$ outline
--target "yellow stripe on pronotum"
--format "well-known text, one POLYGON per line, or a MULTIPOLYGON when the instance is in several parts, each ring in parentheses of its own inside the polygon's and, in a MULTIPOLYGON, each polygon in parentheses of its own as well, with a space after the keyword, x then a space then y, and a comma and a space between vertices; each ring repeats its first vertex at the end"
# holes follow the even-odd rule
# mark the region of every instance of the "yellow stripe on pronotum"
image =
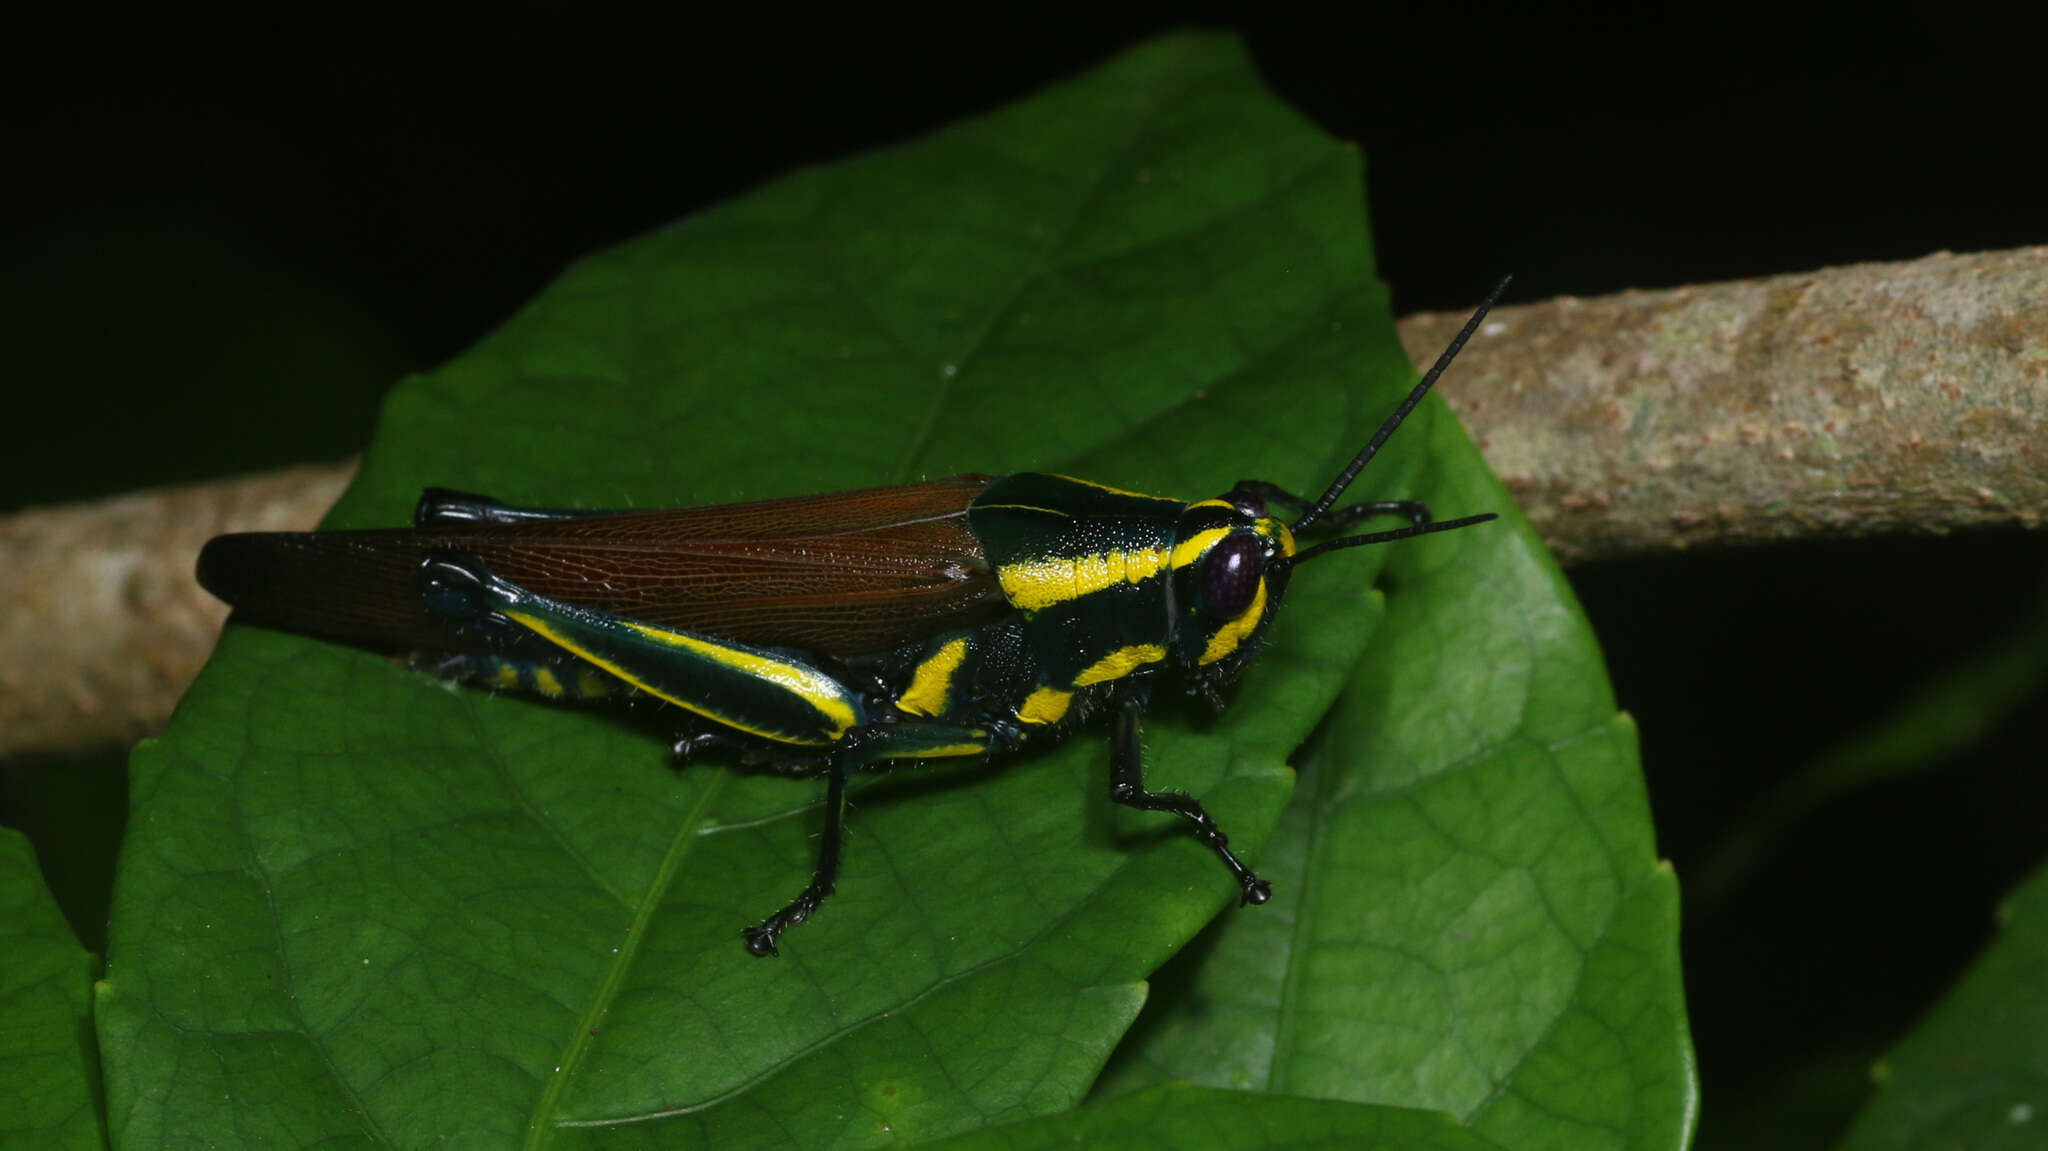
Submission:
POLYGON ((999 583, 1013 606, 1030 613, 1080 598, 1123 582, 1138 584, 1159 574, 1168 558, 1165 552, 1150 549, 1111 552, 1072 557, 1050 557, 1005 565, 997 571, 999 583))

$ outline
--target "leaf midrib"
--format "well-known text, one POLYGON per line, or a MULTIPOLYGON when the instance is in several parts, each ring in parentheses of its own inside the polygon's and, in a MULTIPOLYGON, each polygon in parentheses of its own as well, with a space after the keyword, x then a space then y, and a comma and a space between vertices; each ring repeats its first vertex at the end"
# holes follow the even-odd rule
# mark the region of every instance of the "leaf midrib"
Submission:
POLYGON ((579 1019, 567 1045, 531 1113, 524 1148, 528 1151, 539 1151, 555 1125, 550 1120, 562 1094, 585 1054, 598 1024, 611 1005, 635 959, 652 915, 662 904, 667 889, 699 836, 699 829, 709 820, 709 809, 731 775, 731 769, 719 767, 706 784, 695 805, 678 826, 664 855, 661 865, 639 901, 625 939, 615 951, 589 1007, 579 1019))

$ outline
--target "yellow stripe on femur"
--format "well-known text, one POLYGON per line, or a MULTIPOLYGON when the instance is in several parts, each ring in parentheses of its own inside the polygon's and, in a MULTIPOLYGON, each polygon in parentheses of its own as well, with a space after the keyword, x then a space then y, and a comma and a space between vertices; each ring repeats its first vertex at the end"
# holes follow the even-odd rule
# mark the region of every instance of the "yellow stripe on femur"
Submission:
POLYGON ((1066 715, 1074 693, 1051 687, 1041 687, 1032 693, 1018 710, 1018 718, 1023 722, 1033 724, 1051 724, 1059 722, 1066 715))
POLYGON ((1263 615, 1267 601, 1266 580, 1261 576, 1252 602, 1245 611, 1222 626, 1210 640, 1199 662, 1202 666, 1214 663, 1232 654, 1257 627, 1263 615))
POLYGON ((778 686, 800 697, 817 709, 833 726, 827 735, 835 741, 858 721, 847 699, 847 688, 818 669, 784 661, 631 620, 625 620, 623 625, 647 638, 668 646, 678 647, 737 671, 778 686))
POLYGON ((1073 557, 1047 557, 1000 566, 997 573, 1001 587, 1013 605, 1023 611, 1035 611, 1086 596, 1124 582, 1136 584, 1157 575, 1167 563, 1167 553, 1149 550, 1121 551, 1073 557))
POLYGON ((898 709, 909 714, 937 717, 945 712, 952 679, 967 654, 968 640, 964 637, 951 640, 917 666, 909 688, 901 694, 896 703, 898 709))
POLYGON ((623 621, 628 628, 666 645, 690 650, 713 661, 772 682, 806 700, 834 726, 823 739, 807 739, 757 728, 656 687, 615 661, 604 658, 544 618, 524 612, 509 611, 504 614, 514 622, 636 688, 692 712, 751 735, 778 742, 807 746, 825 746, 837 741, 855 723, 854 713, 843 697, 844 688, 818 671, 736 650, 632 621, 623 621))
POLYGON ((1082 687, 1112 681, 1128 675, 1142 666, 1164 660, 1166 656, 1166 648, 1159 645, 1135 645, 1118 649, 1103 657, 1073 679, 1073 687, 1082 687))

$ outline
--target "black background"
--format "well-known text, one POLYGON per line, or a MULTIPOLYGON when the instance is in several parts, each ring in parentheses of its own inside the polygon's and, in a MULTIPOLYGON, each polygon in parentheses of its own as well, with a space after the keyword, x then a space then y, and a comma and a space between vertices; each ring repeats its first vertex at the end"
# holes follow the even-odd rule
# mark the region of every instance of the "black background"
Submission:
MULTIPOLYGON (((1328 16, 1221 8, 814 18, 789 9, 743 25, 678 12, 649 23, 592 10, 445 15, 351 10, 203 24, 119 17, 18 28, 3 51, 13 178, 5 182, 8 450, 0 455, 0 509, 347 454, 367 440, 381 393, 402 372, 433 368, 499 322, 571 260, 803 165, 900 140, 1023 95, 1152 33, 1191 23, 1237 28, 1272 87, 1334 134, 1362 143, 1380 264, 1400 311, 1467 308, 1502 271, 1517 273, 1512 300, 1662 286, 2046 241, 2048 24, 2035 5, 1946 4, 1915 15, 1717 11, 1568 17, 1501 6, 1381 8, 1328 16)), ((1836 1129, 1861 1092, 1866 1065, 1932 1002, 1990 936, 1994 901, 2042 858, 2048 701, 2037 695, 1969 753, 1830 804, 1794 824, 1749 880, 1709 909, 1689 902, 1684 954, 1704 1083, 1702 1146, 1811 1145, 1836 1129)), ((2048 551, 2040 537, 1993 535, 1824 545, 1597 565, 1572 574, 1609 654, 1622 703, 1639 717, 1662 850, 1687 873, 1776 780, 1885 715, 1911 690, 2012 631, 2042 595, 2048 551)), ((106 795, 51 799, 47 777, 119 778, 39 764, 10 772, 0 815, 30 825, 57 809, 111 809, 106 795)), ((91 902, 106 867, 45 856, 90 946, 102 945, 91 902)))

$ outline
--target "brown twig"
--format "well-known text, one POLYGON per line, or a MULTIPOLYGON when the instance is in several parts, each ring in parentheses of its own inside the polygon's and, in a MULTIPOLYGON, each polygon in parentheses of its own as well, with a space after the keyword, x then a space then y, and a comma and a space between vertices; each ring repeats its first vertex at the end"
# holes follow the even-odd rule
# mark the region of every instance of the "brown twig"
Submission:
MULTIPOLYGON (((2017 525, 2039 527, 2048 508, 2048 247, 1967 255, 1939 254, 1907 263, 1858 265, 1811 273, 1581 300, 1566 298, 1496 310, 1459 360, 1443 394, 1536 527, 1566 563, 1693 546, 2017 525)), ((1463 314, 1429 314, 1404 319, 1399 332, 1412 359, 1427 364, 1463 321, 1463 314)))
POLYGON ((192 576, 194 559, 206 539, 224 531, 309 529, 338 497, 354 470, 346 465, 294 468, 252 477, 193 484, 0 517, 0 741, 0 756, 77 751, 124 744, 158 730, 211 651, 227 609, 198 587, 192 576))
MULTIPOLYGON (((1532 520, 1566 562, 1694 546, 2017 524, 2038 528, 2048 513, 2048 247, 1878 265, 1584 300, 1566 298, 1497 310, 1460 359, 1443 392, 1532 520)), ((0 518, 0 756, 108 747, 157 730, 211 648, 225 611, 191 581, 192 560, 204 540, 222 531, 309 529, 338 495, 354 468, 346 463, 194 485, 0 518)), ((1465 316, 1427 313, 1400 322, 1401 339, 1417 363, 1430 363, 1465 316)))

